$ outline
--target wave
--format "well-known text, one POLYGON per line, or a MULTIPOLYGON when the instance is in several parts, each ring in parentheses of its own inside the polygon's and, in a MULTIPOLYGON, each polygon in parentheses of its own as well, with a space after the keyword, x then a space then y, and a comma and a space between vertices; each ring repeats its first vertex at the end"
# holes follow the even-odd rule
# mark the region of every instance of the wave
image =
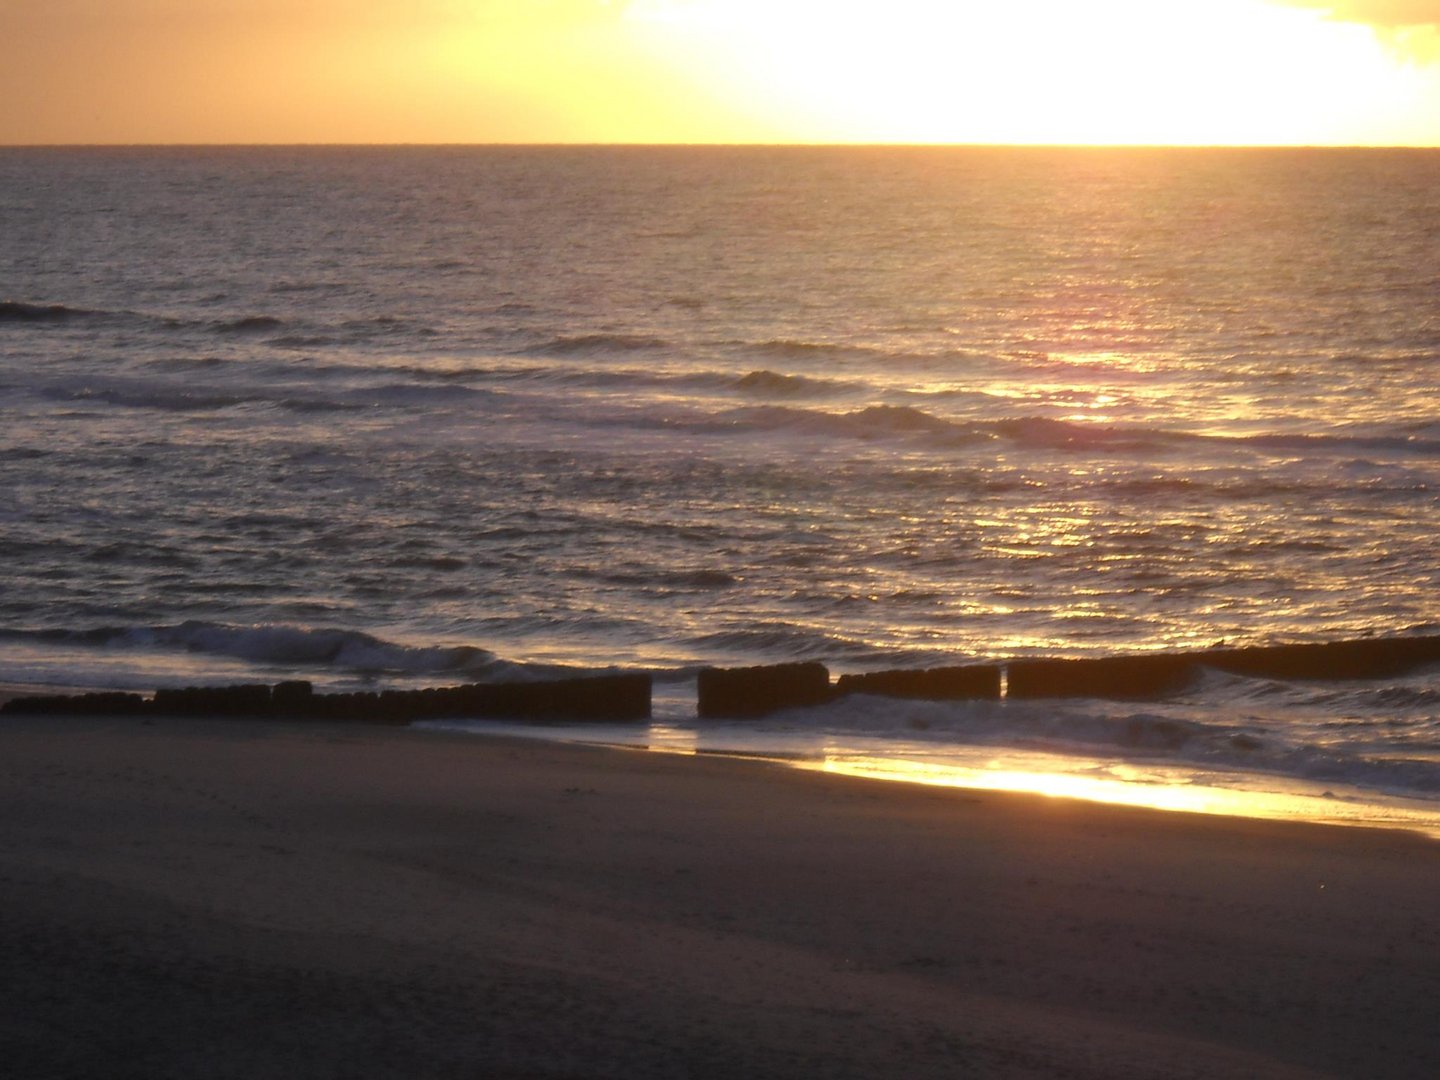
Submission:
POLYGON ((382 315, 368 318, 346 320, 340 324, 340 328, 352 335, 358 335, 363 338, 380 337, 391 337, 399 335, 416 335, 422 337, 432 337, 437 335, 437 331, 428 325, 398 316, 382 315))
POLYGON ((74 320, 99 317, 110 313, 58 304, 45 305, 26 303, 15 301, 0 301, 0 323, 62 323, 74 320))
POLYGON ((118 407, 180 412, 211 411, 250 404, 262 399, 247 395, 229 394, 207 394, 175 390, 132 391, 117 389, 93 389, 89 388, 71 389, 52 386, 41 393, 50 400, 72 403, 99 403, 118 407))
POLYGON ((609 389, 718 390, 728 386, 730 377, 709 373, 676 374, 631 368, 562 367, 538 365, 497 365, 447 364, 439 367, 410 365, 394 369, 407 376, 428 381, 456 382, 477 381, 498 381, 550 387, 609 389))
POLYGON ((752 371, 730 383, 734 389, 749 394, 779 397, 808 396, 831 391, 839 386, 834 381, 804 376, 783 374, 766 369, 752 371))
MULTIPOLYGON (((279 348, 325 348, 337 345, 352 345, 410 337, 436 337, 437 331, 425 324, 396 316, 385 315, 345 320, 338 323, 306 322, 269 315, 250 315, 234 319, 204 324, 212 333, 229 337, 265 337, 265 344, 279 348)), ((188 324, 172 321, 168 325, 179 328, 188 324)))
POLYGON ((267 340, 267 344, 276 348, 289 349, 321 349, 341 344, 341 340, 333 336, 320 334, 288 334, 267 340))
POLYGON ((1042 417, 1024 417, 995 422, 994 429, 997 434, 1028 448, 1045 449, 1100 449, 1134 451, 1154 448, 1162 444, 1187 441, 1195 437, 1185 433, 1161 429, 1100 425, 1042 417))
MULTIPOLYGON (((348 340, 411 334, 422 336, 433 336, 436 332, 428 326, 395 316, 377 316, 372 318, 349 319, 336 324, 318 324, 318 329, 332 333, 310 335, 322 341, 348 340)), ((291 326, 294 321, 268 315, 255 315, 213 324, 212 329, 224 334, 249 334, 267 333, 291 326)), ((298 337, 303 340, 307 335, 296 334, 275 339, 271 343, 286 342, 298 337)))
POLYGON ((37 304, 12 301, 0 302, 0 323, 65 325, 74 322, 121 322, 146 326, 165 331, 183 331, 197 328, 224 335, 242 335, 259 333, 277 329, 284 324, 280 319, 266 315, 255 315, 220 321, 187 319, 151 313, 84 308, 60 304, 37 304))
POLYGON ((500 660, 493 652, 474 646, 456 645, 412 646, 391 642, 359 631, 274 624, 244 626, 200 621, 188 621, 174 625, 104 627, 80 630, 2 631, 0 638, 97 649, 164 650, 229 657, 256 663, 296 668, 330 668, 357 674, 414 676, 419 675, 465 676, 475 678, 510 676, 527 667, 500 660))
POLYGON ((560 356, 614 353, 648 352, 671 348, 673 343, 661 338, 645 335, 610 333, 593 333, 589 334, 558 336, 538 346, 522 350, 522 354, 556 355, 560 356))
POLYGON ((877 404, 845 412, 794 405, 748 405, 714 412, 698 412, 683 416, 639 414, 630 409, 616 416, 594 414, 603 423, 714 433, 748 434, 761 432, 869 440, 891 438, 920 438, 938 447, 948 448, 1004 439, 1031 449, 1146 449, 1169 440, 1190 438, 1174 432, 1095 428, 1086 424, 1040 418, 989 420, 949 419, 912 405, 877 404))
POLYGON ((213 324, 213 328, 217 333, 226 334, 254 334, 277 330, 285 325, 282 319, 267 315, 253 315, 213 324))
POLYGON ((1045 705, 1012 701, 1001 703, 986 701, 950 702, 918 701, 856 694, 840 701, 825 722, 854 731, 893 734, 909 731, 949 740, 958 735, 968 744, 1011 745, 1056 751, 1092 751, 1098 747, 1131 751, 1140 757, 1175 751, 1200 741, 1234 741, 1246 728, 1210 724, 1196 719, 1153 713, 1116 711, 1090 712, 1053 702, 1045 705))
POLYGON ((1412 435, 1386 436, 1335 434, 1271 433, 1237 437, 1233 441, 1264 449, 1301 453, 1341 448, 1361 452, 1381 451, 1428 456, 1440 454, 1440 440, 1412 435))
MULTIPOLYGON (((535 387, 537 417, 609 428, 729 435, 764 433, 838 439, 903 440, 941 452, 995 441, 1038 453, 1134 456, 1201 452, 1207 461, 1220 461, 1215 452, 1290 456, 1324 462, 1355 474, 1353 482, 1397 490, 1429 490, 1429 480, 1418 468, 1440 454, 1440 440, 1427 430, 1381 435, 1372 430, 1219 434, 1140 424, 1103 424, 1041 415, 995 416, 996 399, 956 404, 951 396, 909 404, 890 400, 842 411, 833 404, 874 400, 881 392, 868 382, 797 374, 760 368, 742 374, 714 369, 676 371, 583 364, 445 361, 432 365, 399 356, 372 364, 322 361, 302 366, 289 359, 246 360, 244 386, 227 382, 212 388, 194 380, 128 380, 120 376, 38 388, 50 400, 185 412, 260 405, 307 413, 375 408, 445 408, 461 401, 511 397, 521 407, 524 390, 535 387), (578 392, 549 393, 555 387, 578 392), (367 386, 379 377, 392 381, 367 386)), ((149 360, 146 365, 176 370, 241 370, 222 357, 149 360)), ((297 346, 307 339, 286 333, 268 343, 297 346)), ((371 321, 379 333, 403 324, 383 318, 371 321)), ((1236 482, 1259 482, 1258 476, 1245 476, 1236 482)))
MULTIPOLYGON (((741 628, 721 630, 689 637, 682 643, 691 651, 701 656, 732 656, 750 663, 769 663, 777 660, 819 660, 847 665, 871 665, 896 656, 895 652, 826 632, 817 628, 778 622, 767 622, 741 628)), ((910 659, 906 653, 896 663, 910 659)))
POLYGON ((210 356, 170 357, 157 357, 143 361, 144 366, 164 371, 176 371, 189 372, 210 371, 233 367, 237 361, 224 357, 209 355, 210 356))
POLYGON ((616 585, 637 586, 648 589, 695 591, 717 591, 731 588, 739 584, 744 579, 727 571, 706 569, 674 571, 655 571, 647 568, 630 570, 622 569, 588 570, 582 569, 571 572, 576 576, 616 585))
POLYGON ((840 412, 781 405, 754 405, 678 419, 670 416, 655 417, 650 426, 671 429, 677 428, 716 433, 753 433, 760 432, 863 439, 909 436, 928 436, 950 446, 992 439, 996 436, 984 426, 947 420, 911 406, 876 405, 848 412, 840 412))
POLYGON ((121 408, 183 413, 206 412, 251 406, 270 406, 302 413, 340 412, 361 410, 378 403, 362 395, 362 401, 339 401, 316 398, 275 398, 257 394, 233 393, 200 393, 160 388, 148 390, 102 389, 71 389, 52 387, 43 391, 43 395, 51 400, 77 404, 97 403, 121 408))
POLYGON ((788 399, 831 396, 852 389, 854 384, 817 377, 784 374, 768 370, 755 370, 737 378, 731 371, 701 370, 678 373, 629 369, 576 369, 532 368, 526 372, 528 378, 565 384, 609 388, 647 387, 668 391, 693 392, 708 394, 739 392, 747 397, 788 399))
POLYGON ((783 338, 759 341, 747 340, 729 340, 722 342, 727 351, 737 356, 768 358, 791 361, 808 365, 820 360, 860 362, 875 371, 888 372, 900 370, 930 372, 941 370, 952 376, 961 371, 974 371, 978 367, 987 367, 995 362, 994 354, 972 349, 946 348, 930 351, 916 351, 854 343, 783 338))
POLYGON ((354 287, 348 283, 335 281, 280 281, 269 285, 268 292, 279 294, 322 292, 338 292, 354 287))
POLYGON ((926 702, 853 695, 822 711, 785 713, 786 724, 812 724, 829 731, 894 740, 923 748, 943 759, 950 747, 980 747, 1092 759, 1137 761, 1199 769, 1206 776, 1278 777, 1320 784, 1350 785, 1407 797, 1433 799, 1440 795, 1440 763, 1430 757, 1412 755, 1403 744, 1378 744, 1365 749, 1308 741, 1301 733, 1253 720, 1234 720, 1232 710, 1211 708, 1190 713, 1091 709, 1062 703, 926 702))
MULTIPOLYGON (((983 416, 950 418, 913 405, 877 404, 844 413, 802 405, 754 405, 664 420, 663 426, 710 432, 775 432, 865 439, 920 436, 940 448, 1003 440, 1026 450, 1128 454, 1184 451, 1196 447, 1292 452, 1299 456, 1345 459, 1346 466, 1373 471, 1380 466, 1361 455, 1440 456, 1440 441, 1411 436, 1388 437, 1359 433, 1224 435, 1138 425, 1108 425, 1042 416, 988 418, 983 416)), ((804 380, 792 385, 791 377, 763 373, 749 385, 764 387, 771 396, 799 396, 804 392, 836 392, 846 385, 832 380, 804 380), (796 394, 786 393, 794 385, 796 394)), ((1415 486, 1414 477, 1400 477, 1396 480, 1415 486)))
POLYGON ((875 405, 843 415, 845 427, 854 429, 862 434, 885 433, 920 433, 975 436, 976 430, 973 426, 958 424, 935 416, 912 406, 875 405))
POLYGON ((829 342, 783 339, 773 339, 761 342, 737 342, 745 351, 755 354, 785 359, 846 358, 866 358, 897 359, 896 354, 889 351, 868 346, 829 342))
POLYGON ((47 400, 76 404, 100 404, 121 408, 186 413, 249 407, 274 408, 300 413, 352 412, 380 408, 411 408, 432 405, 453 406, 459 401, 479 402, 497 397, 501 392, 471 387, 446 387, 423 383, 398 382, 309 393, 285 393, 287 386, 237 388, 226 391, 205 392, 173 383, 111 380, 110 385, 53 385, 41 388, 39 394, 47 400))
MULTIPOLYGON (((458 401, 477 402, 500 397, 502 392, 473 387, 438 386, 425 384, 398 382, 346 390, 336 399, 321 399, 316 403, 321 408, 408 407, 431 405, 454 406, 458 401)), ((280 403, 291 408, 300 407, 295 399, 287 399, 280 403)))
MULTIPOLYGON (((622 391, 655 390, 670 395, 694 396, 734 395, 762 399, 826 398, 874 389, 866 383, 787 374, 759 368, 740 376, 731 371, 711 369, 673 371, 631 367, 587 366, 561 366, 540 364, 470 363, 448 361, 438 364, 401 364, 384 369, 417 380, 452 383, 499 382, 540 386, 622 391)), ((326 365, 310 371, 343 374, 374 374, 377 368, 348 365, 326 365)), ((278 339, 270 344, 289 343, 288 339, 278 339)))
POLYGON ((316 323, 264 313, 247 314, 224 318, 189 318, 142 312, 95 309, 58 304, 41 304, 9 300, 0 302, 0 324, 60 325, 78 322, 123 322, 171 333, 197 332, 225 338, 267 338, 266 343, 284 348, 322 347, 340 344, 361 344, 373 340, 389 340, 399 336, 432 337, 438 333, 434 328, 410 319, 388 315, 349 319, 333 324, 321 322, 316 323))

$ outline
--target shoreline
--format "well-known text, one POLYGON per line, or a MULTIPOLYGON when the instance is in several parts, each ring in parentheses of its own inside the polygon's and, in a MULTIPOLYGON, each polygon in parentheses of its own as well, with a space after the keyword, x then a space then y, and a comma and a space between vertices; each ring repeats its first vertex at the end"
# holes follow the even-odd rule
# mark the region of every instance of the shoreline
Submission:
MULTIPOLYGON (((1324 782, 1263 771, 1230 770, 1227 783, 1212 783, 1207 771, 1181 761, 1136 759, 982 744, 884 745, 863 736, 828 735, 823 750, 808 736, 759 735, 699 717, 655 716, 648 720, 506 719, 412 719, 379 724, 373 719, 346 720, 343 708, 307 717, 224 715, 208 710, 203 694, 187 708, 162 716, 210 716, 228 723, 276 722, 308 728, 328 723, 365 728, 388 726, 415 731, 456 731, 472 737, 509 737, 691 756, 698 755, 777 761, 795 769, 860 776, 892 783, 975 791, 1002 791, 1112 805, 1249 820, 1308 823, 1352 828, 1405 831, 1440 841, 1440 804, 1341 782, 1324 782), (1115 777, 1139 769, 1144 780, 1115 777)), ((0 682, 0 707, 15 697, 60 697, 102 694, 136 697, 134 690, 0 682)), ((61 724, 108 714, 58 711, 48 715, 61 724)), ((880 698, 898 709, 909 704, 902 698, 880 698)))
POLYGON ((19 1071, 161 1076, 259 1074, 554 1077, 982 1075, 1012 1077, 1433 1076, 1440 1064, 1432 1007, 1440 975, 1440 933, 1433 920, 1440 847, 1407 833, 1157 812, 1036 796, 899 785, 704 755, 697 758, 433 731, 218 720, 16 720, 0 725, 0 929, 10 943, 0 1035, 19 1071))
MULTIPOLYGON (((428 721, 414 725, 415 730, 445 731, 483 738, 499 737, 687 757, 704 757, 765 762, 801 771, 846 776, 878 782, 965 792, 990 792, 1076 801, 1093 805, 1127 807, 1163 814, 1185 814, 1250 821, 1401 832, 1440 842, 1440 805, 1336 783, 1304 782, 1274 774, 1255 772, 1256 783, 1249 787, 1196 783, 1194 770, 1175 763, 1141 762, 1148 777, 1144 782, 1087 775, 1087 769, 1117 763, 1128 768, 1132 763, 1087 756, 979 745, 926 748, 927 752, 850 747, 837 735, 823 751, 809 747, 771 748, 701 745, 702 733, 663 722, 635 732, 627 740, 616 727, 596 735, 596 728, 581 725, 428 721), (1159 774, 1170 774, 1171 783, 1156 781, 1159 774)), ((724 732, 707 732, 718 743, 724 743, 724 732)))

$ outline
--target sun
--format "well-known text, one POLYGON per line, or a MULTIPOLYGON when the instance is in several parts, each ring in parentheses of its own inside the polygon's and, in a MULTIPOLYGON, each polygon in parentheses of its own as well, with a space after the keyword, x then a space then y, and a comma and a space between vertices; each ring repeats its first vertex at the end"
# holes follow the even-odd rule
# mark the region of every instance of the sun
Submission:
POLYGON ((1425 0, 365 0, 331 0, 299 6, 276 0, 71 0, 65 3, 21 3, 5 24, 11 38, 27 43, 0 65, 0 143, 855 143, 1393 145, 1440 146, 1440 10, 1425 0))
POLYGON ((832 0, 824 5, 773 0, 636 0, 626 17, 665 40, 664 47, 690 79, 704 82, 786 138, 800 141, 1115 144, 1289 144, 1433 142, 1437 132, 1412 130, 1425 122, 1424 94, 1440 101, 1435 73, 1401 63, 1369 27, 1327 19, 1325 11, 1250 0, 1162 3, 1151 0, 1014 0, 999 4, 953 0, 832 0))

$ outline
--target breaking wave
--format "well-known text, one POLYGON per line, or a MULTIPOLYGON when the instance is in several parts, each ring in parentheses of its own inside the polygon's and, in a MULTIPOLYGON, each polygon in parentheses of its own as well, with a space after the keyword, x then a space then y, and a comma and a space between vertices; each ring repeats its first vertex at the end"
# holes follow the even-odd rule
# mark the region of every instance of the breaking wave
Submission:
POLYGON ((799 397, 828 392, 838 388, 840 384, 830 380, 804 376, 783 374, 764 369, 752 371, 732 382, 734 389, 750 394, 778 397, 799 397))
POLYGON ((214 328, 218 333, 227 334, 253 334, 274 331, 280 329, 284 324, 283 320, 276 317, 265 315, 258 315, 244 317, 215 324, 214 328))
POLYGON ((671 347, 671 343, 661 338, 646 335, 594 333, 592 334, 566 335, 556 337, 532 349, 527 349, 522 352, 561 356, 612 353, 628 353, 659 350, 671 347))
POLYGON ((104 627, 80 630, 0 631, 0 639, 33 641, 37 643, 101 649, 136 650, 163 650, 228 657, 260 664, 299 669, 332 669, 355 674, 462 677, 472 679, 521 676, 532 667, 507 662, 481 647, 462 645, 415 646, 395 643, 360 631, 275 624, 245 626, 188 620, 177 625, 104 627))
POLYGON ((73 320, 98 317, 108 313, 56 304, 46 305, 26 303, 15 301, 2 301, 0 305, 0 323, 32 323, 49 324, 69 322, 73 320))
MULTIPOLYGON (((1369 749, 1352 744, 1318 741, 1312 733, 1255 717, 1229 717, 1228 711, 1202 707, 1159 712, 1090 708, 1091 703, 951 702, 910 701, 855 695, 819 712, 791 711, 783 717, 788 726, 818 724, 827 730, 908 742, 921 749, 930 744, 940 756, 953 745, 1187 766, 1217 773, 1264 775, 1320 784, 1354 785, 1403 797, 1433 799, 1440 796, 1440 762, 1423 747, 1413 750, 1401 743, 1382 744, 1369 749)), ((1223 689, 1212 686, 1207 691, 1224 697, 1223 689)))

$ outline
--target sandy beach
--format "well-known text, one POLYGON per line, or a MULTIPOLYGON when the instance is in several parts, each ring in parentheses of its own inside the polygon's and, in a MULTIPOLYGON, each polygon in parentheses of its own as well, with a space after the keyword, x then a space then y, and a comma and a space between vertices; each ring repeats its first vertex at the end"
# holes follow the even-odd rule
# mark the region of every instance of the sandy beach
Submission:
POLYGON ((29 1077, 1075 1077, 1432 1077, 1439 1074, 1440 845, 1415 835, 1138 811, 1039 797, 933 789, 811 773, 760 762, 653 754, 399 729, 220 721, 122 721, 8 718, 0 728, 0 1056, 9 1075, 29 1077))

